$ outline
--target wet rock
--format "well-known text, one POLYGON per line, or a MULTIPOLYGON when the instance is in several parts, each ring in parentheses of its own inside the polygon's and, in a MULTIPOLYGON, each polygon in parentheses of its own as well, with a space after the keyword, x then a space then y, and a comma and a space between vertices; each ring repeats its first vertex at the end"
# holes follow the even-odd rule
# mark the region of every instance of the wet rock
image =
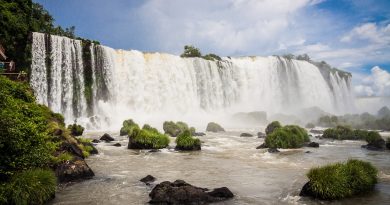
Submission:
POLYGON ((109 135, 109 134, 106 133, 99 139, 106 142, 110 142, 116 140, 114 138, 109 135))
POLYGON ((208 132, 223 132, 225 131, 223 127, 218 124, 214 122, 209 122, 211 123, 208 123, 206 130, 208 132))
POLYGON ((54 136, 61 136, 63 134, 63 130, 59 128, 58 128, 54 130, 53 133, 54 136))
POLYGON ((205 136, 206 134, 202 132, 196 132, 192 133, 192 136, 205 136))
POLYGON ((74 155, 83 159, 84 157, 84 156, 81 149, 79 147, 76 143, 71 143, 67 141, 64 141, 61 145, 59 149, 59 151, 66 151, 74 155))
POLYGON ((175 150, 186 151, 197 151, 201 150, 201 144, 193 144, 193 145, 188 147, 178 146, 175 147, 175 150))
POLYGON ((93 143, 100 143, 101 141, 97 139, 93 139, 92 142, 93 143))
POLYGON ((116 143, 112 145, 116 147, 120 147, 123 146, 119 143, 116 143))
POLYGON ((234 197, 233 193, 229 189, 225 187, 217 188, 210 192, 207 192, 209 189, 196 187, 189 184, 182 180, 177 180, 172 183, 168 181, 165 181, 155 186, 149 195, 152 199, 148 203, 155 204, 206 204, 226 200, 234 197))
POLYGON ((240 137, 253 137, 253 135, 249 133, 242 133, 241 132, 240 137))
POLYGON ((389 149, 390 149, 390 139, 389 141, 390 137, 386 142, 386 148, 389 149))
POLYGON ((386 144, 384 140, 382 139, 378 139, 380 140, 377 140, 371 143, 369 143, 366 145, 362 145, 361 147, 369 150, 376 151, 381 151, 385 149, 386 144))
POLYGON ((68 161, 61 164, 56 167, 55 173, 60 183, 83 180, 92 178, 94 175, 94 173, 86 163, 84 160, 80 159, 76 159, 75 161, 68 161))
POLYGON ((276 153, 280 152, 278 149, 274 148, 268 148, 268 152, 271 153, 276 153))
POLYGON ((259 146, 255 148, 257 149, 263 149, 267 148, 266 144, 264 143, 259 146))
POLYGON ((304 153, 311 153, 311 151, 307 151, 304 153))
POLYGON ((311 189, 310 184, 308 181, 302 188, 299 195, 300 196, 308 197, 309 196, 315 196, 314 192, 311 189))
POLYGON ((258 132, 257 134, 258 138, 265 138, 266 136, 266 134, 262 132, 258 132))
POLYGON ((309 143, 305 146, 315 148, 319 148, 319 143, 315 142, 311 142, 309 143))
POLYGON ((157 149, 152 149, 148 151, 150 153, 161 152, 161 150, 157 149))
POLYGON ((148 185, 156 180, 156 178, 151 175, 147 175, 147 176, 141 179, 140 181, 146 184, 147 185, 148 185))

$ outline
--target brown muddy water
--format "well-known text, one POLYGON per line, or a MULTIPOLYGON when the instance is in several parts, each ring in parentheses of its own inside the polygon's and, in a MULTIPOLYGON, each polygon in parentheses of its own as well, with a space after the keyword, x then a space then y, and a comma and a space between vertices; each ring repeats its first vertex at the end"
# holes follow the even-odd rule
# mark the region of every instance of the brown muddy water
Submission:
MULTIPOLYGON (((357 141, 340 141, 320 140, 312 137, 312 141, 320 142, 320 148, 305 148, 293 150, 283 150, 279 153, 273 154, 268 153, 264 150, 254 149, 264 141, 256 137, 239 137, 241 132, 250 132, 255 135, 255 130, 232 130, 224 133, 209 133, 205 136, 199 137, 203 142, 201 151, 193 152, 178 152, 171 149, 164 149, 159 152, 127 150, 127 137, 121 137, 116 133, 110 133, 117 141, 110 143, 103 143, 96 144, 100 154, 88 158, 87 162, 94 172, 96 176, 92 179, 61 188, 56 192, 56 197, 50 204, 56 205, 97 204, 101 205, 120 204, 147 204, 152 187, 147 186, 138 180, 149 174, 157 178, 156 183, 181 179, 193 185, 207 188, 228 187, 236 196, 231 200, 216 204, 309 204, 330 204, 334 205, 343 204, 353 205, 360 204, 366 204, 379 205, 390 204, 390 151, 369 151, 359 147, 365 142, 357 141), (374 164, 379 169, 379 182, 372 193, 362 196, 332 202, 315 200, 309 198, 299 197, 300 190, 307 181, 305 174, 311 168, 334 162, 346 161, 350 158, 365 160, 374 164), (111 145, 117 142, 121 143, 123 147, 115 147, 111 145)), ((97 138, 103 133, 87 133, 86 137, 97 138)), ((174 137, 170 143, 174 147, 174 137)))

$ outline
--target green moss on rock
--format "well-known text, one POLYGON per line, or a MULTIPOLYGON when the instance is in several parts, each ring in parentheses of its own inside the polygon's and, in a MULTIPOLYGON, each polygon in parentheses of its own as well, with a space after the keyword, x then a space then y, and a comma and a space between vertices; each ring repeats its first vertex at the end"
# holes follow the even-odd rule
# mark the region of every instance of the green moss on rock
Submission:
POLYGON ((128 119, 123 122, 123 125, 121 129, 120 130, 120 136, 122 136, 126 135, 131 136, 134 130, 139 129, 139 125, 132 120, 133 119, 128 119))
POLYGON ((170 140, 168 136, 160 133, 158 130, 148 125, 143 127, 143 129, 135 128, 132 130, 132 134, 129 137, 128 149, 161 149, 167 147, 169 144, 170 140))
POLYGON ((266 134, 267 135, 271 134, 275 129, 282 127, 279 121, 274 121, 269 124, 267 126, 265 130, 266 134))
POLYGON ((184 132, 179 135, 176 139, 176 149, 179 150, 201 150, 201 143, 199 139, 197 138, 192 137, 192 134, 190 130, 185 130, 184 132))
POLYGON ((269 148, 281 148, 285 149, 290 148, 298 148, 302 147, 305 143, 310 141, 309 137, 306 130, 305 129, 295 125, 288 125, 286 126, 277 128, 274 130, 268 135, 267 136, 265 140, 265 145, 269 148))

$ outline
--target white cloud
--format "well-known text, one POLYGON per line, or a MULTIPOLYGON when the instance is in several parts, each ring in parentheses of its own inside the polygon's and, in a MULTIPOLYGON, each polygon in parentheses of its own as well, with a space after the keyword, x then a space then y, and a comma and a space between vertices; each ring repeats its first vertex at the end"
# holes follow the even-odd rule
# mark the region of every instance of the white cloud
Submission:
POLYGON ((366 40, 372 43, 386 44, 390 43, 390 24, 384 27, 378 27, 376 23, 366 23, 352 29, 350 32, 343 36, 340 40, 342 42, 353 42, 357 40, 366 40))
POLYGON ((299 45, 304 43, 305 39, 300 32, 293 32, 291 28, 299 24, 296 20, 300 10, 311 5, 321 3, 317 0, 292 0, 288 1, 284 0, 235 0, 217 1, 195 0, 181 1, 183 0, 169 0, 165 1, 155 0, 150 0, 143 5, 138 11, 142 21, 148 31, 158 36, 153 43, 157 45, 162 51, 168 51, 178 53, 182 51, 183 44, 193 44, 205 51, 214 52, 223 55, 271 53, 279 49, 287 49, 291 46, 299 45))
POLYGON ((371 69, 371 74, 361 79, 361 84, 355 86, 354 89, 356 95, 359 96, 385 96, 389 97, 390 95, 390 74, 388 71, 384 70, 377 66, 376 66, 371 69))

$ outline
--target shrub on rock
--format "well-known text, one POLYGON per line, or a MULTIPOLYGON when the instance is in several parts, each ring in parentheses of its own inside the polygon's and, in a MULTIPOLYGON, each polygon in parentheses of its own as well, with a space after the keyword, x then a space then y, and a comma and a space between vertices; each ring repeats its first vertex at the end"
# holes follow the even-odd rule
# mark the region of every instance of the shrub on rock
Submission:
POLYGON ((71 133, 71 135, 76 136, 81 136, 83 133, 85 129, 85 128, 80 125, 79 125, 75 123, 71 125, 68 125, 68 129, 71 133))
POLYGON ((277 128, 270 133, 272 134, 267 135, 266 140, 265 138, 265 143, 268 148, 281 148, 285 149, 290 148, 298 148, 302 147, 305 143, 310 141, 309 137, 305 129, 295 125, 288 125, 286 126, 277 128))
POLYGON ((223 132, 225 131, 223 127, 218 124, 214 122, 209 122, 211 123, 208 123, 206 130, 206 131, 211 132, 223 132))
POLYGON ((275 121, 271 122, 271 123, 267 125, 266 130, 265 129, 266 135, 272 134, 271 133, 278 128, 282 127, 279 121, 275 121))
POLYGON ((131 135, 129 135, 129 139, 128 148, 131 149, 159 149, 167 147, 169 144, 169 137, 163 134, 159 133, 157 129, 148 126, 143 129, 135 129, 133 130, 131 135))
POLYGON ((176 138, 176 142, 177 144, 175 149, 180 150, 201 150, 201 143, 199 139, 198 138, 194 138, 189 130, 187 130, 182 133, 176 138))
POLYGON ((170 121, 165 121, 163 124, 163 129, 165 133, 173 137, 176 137, 182 133, 186 130, 190 130, 192 132, 190 133, 195 133, 196 131, 194 127, 189 127, 185 122, 179 121, 175 123, 176 122, 170 121))
POLYGON ((139 125, 135 123, 132 119, 128 119, 123 122, 123 125, 121 129, 120 130, 120 136, 128 135, 128 136, 132 135, 132 134, 134 130, 139 129, 139 125))
POLYGON ((364 140, 367 138, 368 132, 369 131, 363 130, 353 130, 349 127, 345 126, 338 126, 335 128, 329 128, 325 130, 322 136, 323 138, 327 138, 339 140, 364 140))
POLYGON ((312 168, 308 173, 309 182, 306 183, 302 189, 300 195, 303 196, 313 196, 311 197, 327 200, 339 199, 368 192, 372 190, 377 182, 377 169, 368 162, 366 162, 359 160, 348 160, 348 163, 337 163, 317 168, 312 168))

